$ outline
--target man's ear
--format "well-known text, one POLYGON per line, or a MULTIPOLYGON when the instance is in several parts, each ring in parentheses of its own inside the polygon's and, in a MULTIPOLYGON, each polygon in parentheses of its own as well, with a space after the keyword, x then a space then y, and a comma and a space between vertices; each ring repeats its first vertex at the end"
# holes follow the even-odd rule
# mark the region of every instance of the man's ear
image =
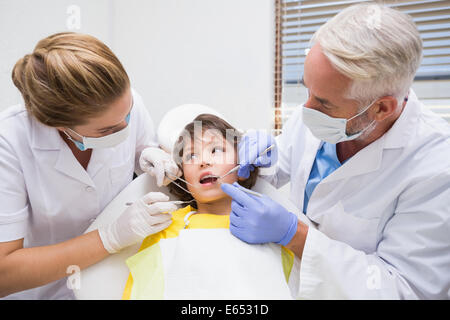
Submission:
POLYGON ((375 120, 380 121, 381 121, 387 118, 393 114, 397 111, 398 103, 397 99, 395 97, 391 96, 387 96, 380 98, 376 103, 378 107, 376 110, 375 116, 375 120))

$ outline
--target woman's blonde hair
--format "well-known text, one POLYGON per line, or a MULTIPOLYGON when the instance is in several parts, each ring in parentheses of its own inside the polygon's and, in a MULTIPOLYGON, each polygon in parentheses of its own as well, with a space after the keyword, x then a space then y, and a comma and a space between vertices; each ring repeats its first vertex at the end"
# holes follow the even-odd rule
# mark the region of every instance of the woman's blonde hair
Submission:
POLYGON ((24 100, 27 111, 39 121, 44 124, 53 127, 70 127, 84 124, 88 118, 101 115, 112 102, 124 94, 129 86, 129 79, 127 74, 119 60, 106 45, 91 35, 66 32, 52 35, 39 41, 31 54, 26 55, 17 61, 12 72, 12 80, 21 93, 24 100))
POLYGON ((422 42, 416 26, 410 16, 399 11, 377 3, 353 5, 342 11, 320 27, 311 40, 311 46, 318 41, 323 52, 337 70, 352 80, 346 96, 351 99, 359 100, 363 106, 384 95, 391 95, 396 97, 397 101, 401 104, 411 85, 422 58, 422 42))

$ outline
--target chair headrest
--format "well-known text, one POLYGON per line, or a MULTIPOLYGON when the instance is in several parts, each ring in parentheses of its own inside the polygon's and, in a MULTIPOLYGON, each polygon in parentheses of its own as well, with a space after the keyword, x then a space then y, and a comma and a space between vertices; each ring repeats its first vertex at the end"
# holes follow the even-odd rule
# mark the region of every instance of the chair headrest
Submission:
POLYGON ((212 114, 226 120, 223 115, 210 107, 199 104, 183 104, 168 111, 164 116, 160 122, 157 130, 157 134, 160 146, 167 152, 171 153, 177 139, 180 135, 186 125, 194 120, 199 115, 205 113, 212 114))

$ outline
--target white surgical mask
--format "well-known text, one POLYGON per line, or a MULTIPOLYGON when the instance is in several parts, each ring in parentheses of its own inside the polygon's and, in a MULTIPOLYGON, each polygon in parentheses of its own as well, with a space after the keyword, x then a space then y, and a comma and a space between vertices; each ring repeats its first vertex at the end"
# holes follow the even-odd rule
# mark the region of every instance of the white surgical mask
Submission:
POLYGON ((332 144, 336 144, 340 142, 352 140, 356 139, 372 126, 375 120, 370 123, 367 127, 357 133, 349 136, 346 133, 347 122, 359 116, 369 109, 375 101, 374 101, 365 108, 359 113, 349 119, 341 118, 334 118, 327 115, 326 114, 310 108, 307 108, 302 104, 303 112, 303 122, 310 130, 315 137, 332 144))
POLYGON ((89 149, 102 148, 107 148, 114 147, 126 140, 129 135, 129 124, 130 114, 128 114, 126 118, 127 126, 121 130, 116 132, 112 134, 101 137, 85 137, 79 134, 73 130, 69 128, 68 129, 75 134, 82 138, 82 142, 75 140, 68 135, 64 130, 64 132, 71 141, 82 151, 89 149))

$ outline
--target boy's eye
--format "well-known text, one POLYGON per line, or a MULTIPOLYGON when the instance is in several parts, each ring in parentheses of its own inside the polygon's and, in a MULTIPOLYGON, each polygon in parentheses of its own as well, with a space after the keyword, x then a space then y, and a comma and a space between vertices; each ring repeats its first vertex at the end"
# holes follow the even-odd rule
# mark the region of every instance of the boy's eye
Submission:
POLYGON ((185 161, 189 161, 193 159, 194 158, 196 158, 196 154, 194 153, 190 153, 185 156, 185 161))
POLYGON ((224 152, 224 148, 222 147, 215 147, 212 149, 212 153, 216 153, 218 152, 220 153, 224 152))

